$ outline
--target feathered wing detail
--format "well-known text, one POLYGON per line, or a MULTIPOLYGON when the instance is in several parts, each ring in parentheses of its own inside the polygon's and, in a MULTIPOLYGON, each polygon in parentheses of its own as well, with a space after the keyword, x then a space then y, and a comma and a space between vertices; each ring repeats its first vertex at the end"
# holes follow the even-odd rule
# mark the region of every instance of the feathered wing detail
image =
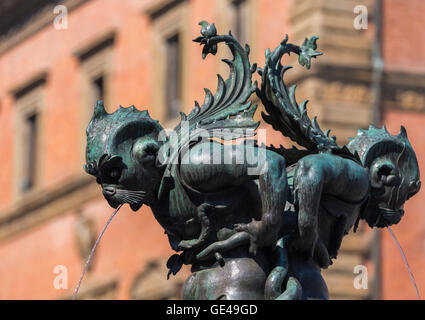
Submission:
POLYGON ((214 137, 226 140, 230 140, 247 137, 255 135, 255 131, 260 123, 253 120, 253 116, 256 110, 257 105, 247 101, 252 94, 257 90, 257 83, 252 84, 252 75, 256 70, 256 65, 251 66, 248 58, 249 52, 249 45, 244 48, 237 42, 230 32, 228 35, 217 35, 214 24, 209 24, 204 21, 199 23, 202 27, 201 32, 201 36, 193 40, 200 43, 203 47, 202 55, 203 59, 210 53, 216 55, 218 43, 224 42, 230 49, 234 58, 232 60, 222 59, 230 67, 230 75, 226 81, 218 74, 218 84, 216 93, 213 95, 210 90, 204 88, 206 95, 201 107, 197 101, 191 113, 187 115, 181 112, 181 121, 174 131, 179 140, 170 141, 171 153, 169 159, 171 160, 181 153, 181 149, 189 146, 192 142, 196 142, 200 135, 207 133, 210 137, 214 137))
MULTIPOLYGON (((268 49, 266 52, 266 62, 263 70, 258 70, 262 78, 261 90, 257 90, 258 95, 265 107, 266 113, 262 112, 262 117, 267 123, 271 124, 274 129, 279 131, 285 136, 307 149, 310 153, 319 152, 330 152, 350 157, 354 157, 346 147, 340 147, 335 143, 336 138, 329 136, 330 130, 323 132, 319 126, 316 117, 311 120, 307 114, 307 99, 298 105, 295 96, 296 84, 288 88, 284 82, 284 73, 292 67, 290 66, 282 66, 281 61, 284 54, 295 53, 299 55, 299 63, 309 69, 311 64, 311 59, 323 54, 314 50, 317 48, 316 41, 318 37, 314 36, 310 39, 306 39, 301 47, 288 43, 287 44, 288 36, 286 36, 279 46, 272 52, 268 49)), ((280 153, 303 154, 296 149, 284 149, 280 148, 280 153)))

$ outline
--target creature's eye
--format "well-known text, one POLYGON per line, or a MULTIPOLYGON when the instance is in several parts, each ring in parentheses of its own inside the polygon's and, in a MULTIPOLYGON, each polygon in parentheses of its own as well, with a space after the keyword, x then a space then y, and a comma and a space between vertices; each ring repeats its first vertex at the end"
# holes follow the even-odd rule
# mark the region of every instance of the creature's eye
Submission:
POLYGON ((121 169, 117 168, 114 168, 110 170, 109 174, 110 178, 114 179, 115 180, 119 179, 121 175, 121 169))

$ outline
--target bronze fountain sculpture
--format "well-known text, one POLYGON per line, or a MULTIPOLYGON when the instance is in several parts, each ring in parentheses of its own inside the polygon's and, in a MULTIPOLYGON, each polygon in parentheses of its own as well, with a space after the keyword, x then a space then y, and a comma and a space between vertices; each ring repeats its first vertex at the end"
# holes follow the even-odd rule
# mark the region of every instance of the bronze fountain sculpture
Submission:
POLYGON ((218 35, 214 24, 203 21, 200 37, 193 40, 203 46, 202 57, 216 53, 218 44, 224 42, 233 53, 233 60, 222 60, 230 66, 230 76, 225 82, 219 74, 217 91, 214 95, 207 89, 202 107, 197 103, 190 114, 181 113, 181 121, 171 135, 166 135, 158 121, 151 119, 147 111, 121 107, 112 114, 106 113, 102 101, 97 101, 92 119, 87 129, 87 146, 85 170, 96 178, 108 203, 115 208, 127 202, 135 212, 144 204, 148 205, 167 235, 172 249, 177 252, 168 259, 169 275, 177 273, 183 264, 190 265, 192 273, 183 286, 183 299, 328 299, 328 290, 320 272, 321 268, 327 268, 337 256, 343 237, 363 219, 372 227, 383 227, 400 222, 405 201, 418 192, 420 187, 418 163, 404 128, 395 137, 384 128, 378 129, 372 126, 367 130, 360 130, 347 146, 339 147, 329 133, 322 131, 316 121, 307 116, 306 101, 298 105, 295 98, 295 86, 287 88, 282 75, 291 67, 280 65, 283 55, 293 53, 299 55, 299 63, 309 69, 312 59, 318 55, 315 35, 299 46, 288 43, 286 37, 274 51, 267 50, 265 66, 257 71, 261 77, 260 89, 251 79, 258 67, 249 63, 249 46, 243 48, 230 34, 218 35), (252 119, 257 107, 248 101, 253 93, 257 94, 266 109, 262 119, 303 148, 278 148, 258 144, 252 139, 259 124, 252 119))

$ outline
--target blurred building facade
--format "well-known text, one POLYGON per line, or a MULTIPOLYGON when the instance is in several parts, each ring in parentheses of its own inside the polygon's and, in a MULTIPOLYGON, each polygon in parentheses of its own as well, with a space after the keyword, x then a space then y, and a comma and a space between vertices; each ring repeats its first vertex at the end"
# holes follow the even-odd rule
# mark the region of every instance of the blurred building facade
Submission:
MULTIPOLYGON (((202 60, 200 47, 191 41, 199 32, 198 21, 215 22, 220 33, 231 29, 240 42, 251 44, 250 61, 263 65, 265 48, 275 48, 288 32, 290 42, 301 44, 306 36, 319 35, 318 47, 325 54, 314 61, 310 71, 297 67, 288 74, 288 81, 300 83, 297 90, 298 100, 309 98, 309 116, 317 115, 322 128, 330 128, 340 144, 345 144, 358 128, 367 128, 370 123, 385 124, 391 133, 398 133, 401 124, 405 125, 423 171, 425 163, 425 61, 425 2, 421 0, 326 0, 67 0, 38 1, 5 0, 0 3, 0 216, 0 299, 65 299, 70 297, 94 242, 113 210, 108 206, 93 178, 84 173, 85 129, 91 116, 94 100, 103 99, 108 110, 113 111, 120 105, 146 109, 166 127, 173 128, 179 111, 190 112, 194 100, 203 100, 203 88, 216 89, 216 72, 227 73, 226 67, 220 61, 228 52, 202 60), (367 27, 358 29, 359 15, 366 12, 367 27)), ((172 253, 162 229, 145 206, 135 214, 124 207, 107 230, 81 288, 80 297, 87 299, 179 299, 181 287, 189 271, 187 267, 167 282, 165 262, 172 253)), ((332 299, 415 299, 415 294, 402 260, 386 231, 370 231, 363 225, 357 233, 346 236, 337 262, 324 272, 332 299), (354 271, 357 265, 366 265, 369 279, 367 289, 356 289, 352 283, 357 275, 354 271)), ((420 191, 406 206, 406 214, 401 223, 393 228, 406 253, 419 287, 425 287, 425 225, 424 192, 420 191)), ((288 144, 279 134, 268 129, 267 143, 288 144)))

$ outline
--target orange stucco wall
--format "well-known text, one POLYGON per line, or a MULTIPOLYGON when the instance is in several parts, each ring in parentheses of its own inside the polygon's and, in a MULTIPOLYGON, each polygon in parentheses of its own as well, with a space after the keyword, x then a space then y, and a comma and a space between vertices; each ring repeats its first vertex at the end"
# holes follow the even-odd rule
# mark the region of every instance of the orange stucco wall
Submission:
MULTIPOLYGON (((14 99, 10 90, 38 73, 47 71, 48 75, 45 90, 43 121, 42 175, 41 188, 51 188, 82 172, 82 164, 77 150, 81 150, 80 130, 81 124, 81 94, 78 59, 73 53, 89 42, 114 29, 117 33, 114 48, 111 93, 113 107, 134 105, 140 109, 148 108, 152 117, 157 118, 157 111, 152 104, 153 77, 151 24, 143 9, 155 1, 141 0, 118 1, 112 0, 91 0, 69 13, 67 30, 56 30, 51 24, 0 56, 0 96, 1 102, 0 125, 1 129, 0 142, 0 179, 2 187, 0 194, 0 210, 13 204, 13 175, 14 99)), ((0 298, 23 299, 51 299, 71 293, 82 271, 82 262, 77 249, 74 230, 76 212, 71 210, 32 229, 21 233, 0 244, 1 261, 0 266, 0 298), (61 264, 68 268, 68 290, 56 290, 52 284, 56 275, 53 268, 61 264)), ((147 207, 135 213, 124 207, 114 220, 105 234, 96 254, 93 271, 89 276, 101 280, 115 275, 120 279, 117 298, 128 299, 131 282, 146 262, 155 258, 165 258, 173 253, 161 228, 147 207)), ((194 100, 203 101, 205 87, 215 90, 217 59, 211 56, 202 61, 200 46, 194 43, 189 48, 189 73, 188 94, 191 104, 183 107, 185 112, 191 111, 194 100)), ((286 10, 281 10, 283 20, 272 20, 266 18, 274 14, 269 0, 262 0, 261 20, 271 22, 259 25, 259 48, 275 46, 286 31, 286 10), (264 32, 272 27, 282 29, 281 33, 264 32)), ((215 0, 192 0, 190 4, 191 40, 199 34, 198 20, 215 21, 220 13, 215 0)), ((86 204, 80 210, 87 216, 95 219, 98 235, 112 212, 104 200, 99 189, 99 199, 86 204)), ((264 61, 263 54, 254 54, 264 61)), ((183 39, 189 43, 190 39, 183 39)))
MULTIPOLYGON (((421 0, 404 1, 400 0, 383 0, 383 55, 385 69, 423 74, 425 70, 425 2, 421 0)), ((419 291, 423 296, 425 285, 425 275, 423 271, 425 264, 425 213, 423 205, 425 201, 425 192, 423 187, 418 194, 406 203, 406 214, 400 223, 392 228, 404 250, 419 287, 419 291)), ((383 229, 382 234, 382 298, 387 299, 415 299, 416 295, 401 256, 387 231, 383 229)), ((406 127, 408 135, 417 155, 422 176, 422 182, 425 168, 425 135, 424 131, 425 115, 422 113, 388 110, 383 112, 383 121, 391 133, 395 134, 399 132, 401 124, 406 127)))
MULTIPOLYGON (((425 263, 425 210, 424 206, 425 198, 425 191, 422 187, 418 194, 409 200, 405 206, 405 215, 399 224, 391 227, 404 250, 413 273, 419 288, 423 290, 425 286, 425 274, 423 270, 425 263)), ((415 299, 416 295, 407 270, 395 244, 386 230, 382 230, 382 291, 384 299, 415 299)), ((423 128, 425 121, 425 115, 416 113, 408 113, 393 110, 395 111, 387 111, 384 116, 384 121, 387 125, 388 130, 393 134, 397 134, 400 129, 400 125, 404 125, 407 129, 408 137, 417 155, 423 182, 423 175, 425 171, 425 159, 423 156, 425 153, 425 133, 423 128)))
MULTIPOLYGON (((117 31, 114 53, 111 96, 114 107, 134 105, 138 108, 148 108, 152 117, 157 118, 158 112, 152 102, 153 80, 151 23, 142 10, 156 0, 91 0, 69 13, 67 30, 55 30, 51 24, 0 56, 0 211, 13 203, 14 99, 9 91, 39 72, 48 71, 45 94, 43 138, 42 187, 48 189, 82 172, 79 154, 75 151, 81 149, 80 130, 80 100, 79 63, 73 53, 88 42, 112 30, 117 31)), ((81 273, 82 261, 78 254, 73 227, 77 213, 71 210, 0 243, 0 298, 47 299, 55 298, 71 293, 81 273), (68 290, 56 290, 52 284, 56 275, 52 272, 57 265, 66 265, 69 272, 68 290)), ((120 280, 117 298, 124 299, 129 298, 129 289, 136 274, 149 259, 166 257, 172 253, 165 235, 147 207, 135 214, 124 207, 111 224, 98 249, 92 276, 99 279, 117 276, 120 280)), ((425 0, 384 0, 383 51, 386 69, 425 72, 425 0)), ((406 205, 406 215, 401 223, 393 228, 405 250, 420 287, 425 288, 425 274, 421 271, 425 265, 425 214, 422 204, 425 200, 425 191, 421 192, 406 205)), ((276 47, 286 33, 290 33, 289 8, 290 0, 258 0, 257 9, 256 51, 251 53, 251 60, 264 64, 264 49, 276 47)), ((383 298, 414 298, 414 292, 400 257, 387 233, 383 231, 382 246, 382 284, 383 298)), ((217 58, 209 55, 205 61, 201 59, 201 49, 196 43, 189 48, 188 66, 188 95, 190 104, 184 107, 185 112, 191 111, 195 99, 202 102, 204 95, 203 87, 216 89, 217 58)), ((392 133, 398 132, 400 124, 405 125, 412 143, 417 153, 422 171, 425 165, 424 123, 425 115, 388 110, 384 115, 384 121, 392 133)), ((216 21, 220 14, 215 0, 190 0, 191 39, 199 35, 199 20, 216 21)), ((99 189, 99 198, 84 205, 81 210, 95 221, 98 234, 113 210, 103 200, 99 189)), ((282 141, 280 134, 276 132, 267 136, 267 142, 278 144, 282 141)))

